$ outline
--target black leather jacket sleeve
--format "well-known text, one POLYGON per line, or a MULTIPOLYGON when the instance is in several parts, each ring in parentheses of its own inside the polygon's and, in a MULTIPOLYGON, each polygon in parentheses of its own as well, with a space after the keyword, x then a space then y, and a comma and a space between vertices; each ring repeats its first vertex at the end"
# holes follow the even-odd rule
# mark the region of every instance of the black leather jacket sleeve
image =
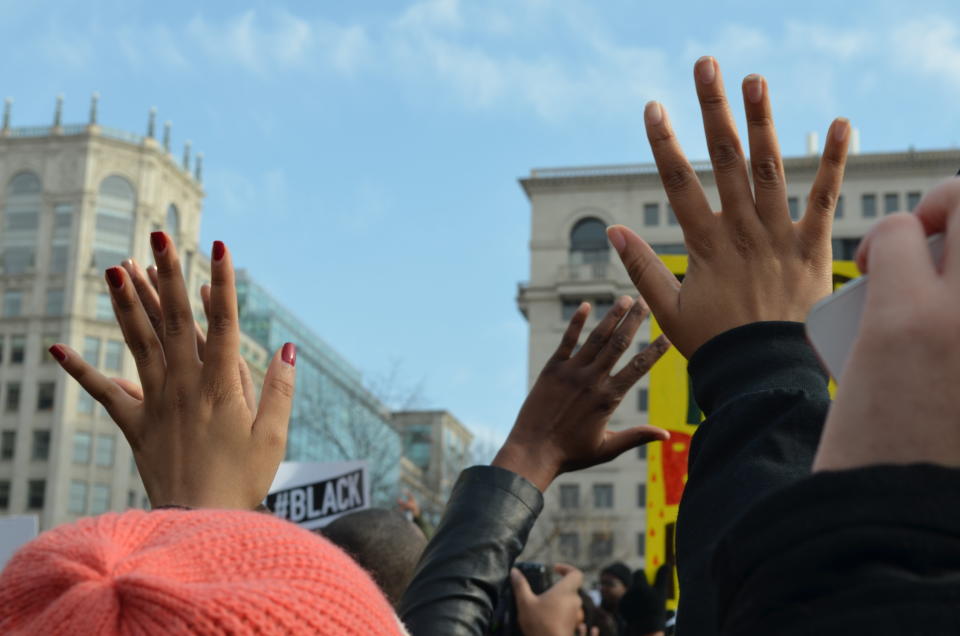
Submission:
POLYGON ((463 471, 455 486, 442 519, 421 558, 413 578, 400 604, 400 618, 413 636, 446 635, 481 635, 486 633, 500 594, 514 561, 521 551, 543 506, 543 498, 538 489, 525 479, 509 471, 491 466, 476 466, 463 471))
POLYGON ((707 417, 693 437, 688 462, 688 479, 679 509, 677 525, 677 564, 680 592, 676 629, 679 636, 708 636, 718 632, 718 587, 710 572, 719 537, 759 500, 772 492, 791 485, 809 475, 829 404, 828 377, 807 341, 802 323, 760 322, 732 329, 708 341, 691 358, 688 366, 697 402, 707 417))

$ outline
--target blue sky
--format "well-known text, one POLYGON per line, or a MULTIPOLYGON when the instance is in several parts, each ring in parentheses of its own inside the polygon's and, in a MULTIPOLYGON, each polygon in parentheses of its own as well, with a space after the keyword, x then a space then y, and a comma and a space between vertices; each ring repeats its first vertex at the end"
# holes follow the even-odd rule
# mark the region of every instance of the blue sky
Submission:
POLYGON ((422 384, 422 406, 448 409, 487 438, 506 435, 525 394, 526 326, 515 305, 516 283, 528 276, 529 206, 516 181, 533 167, 650 161, 642 125, 642 105, 651 98, 665 102, 690 157, 706 157, 692 82, 692 63, 703 53, 717 56, 733 89, 751 71, 768 76, 784 153, 800 154, 806 131, 824 131, 833 116, 847 115, 860 130, 863 152, 956 146, 960 141, 960 15, 954 2, 653 2, 550 0, 375 2, 268 2, 0 1, 0 63, 4 95, 15 98, 13 125, 45 124, 51 120, 55 94, 66 94, 65 121, 84 121, 91 91, 101 92, 101 123, 142 133, 150 105, 159 108, 159 121, 171 120, 177 157, 185 138, 206 155, 203 242, 221 239, 230 244, 236 260, 373 380, 400 369, 399 388, 422 384))

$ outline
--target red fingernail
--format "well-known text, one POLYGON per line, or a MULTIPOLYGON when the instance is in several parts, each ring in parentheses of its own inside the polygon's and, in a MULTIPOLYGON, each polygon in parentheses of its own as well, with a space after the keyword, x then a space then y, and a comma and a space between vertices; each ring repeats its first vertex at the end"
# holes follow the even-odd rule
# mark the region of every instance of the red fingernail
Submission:
POLYGON ((292 343, 284 343, 281 353, 281 357, 283 361, 291 366, 295 366, 296 360, 296 346, 292 343))
POLYGON ((121 289, 124 283, 123 270, 119 267, 111 267, 106 270, 106 276, 111 286, 116 289, 121 289))
POLYGON ((224 257, 225 253, 225 244, 221 241, 218 240, 213 242, 212 256, 214 261, 220 261, 224 257))
POLYGON ((59 362, 64 362, 67 357, 67 353, 61 346, 57 345, 52 345, 49 349, 50 354, 59 362))
POLYGON ((166 248, 168 240, 164 232, 160 231, 156 231, 151 233, 150 237, 152 246, 155 252, 162 253, 166 248))

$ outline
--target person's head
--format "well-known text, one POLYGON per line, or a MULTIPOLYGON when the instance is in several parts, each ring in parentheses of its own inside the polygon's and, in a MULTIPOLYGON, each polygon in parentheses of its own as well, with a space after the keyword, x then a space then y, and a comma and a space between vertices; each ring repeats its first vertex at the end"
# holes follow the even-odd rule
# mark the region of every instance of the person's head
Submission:
POLYGON ((374 508, 355 512, 337 519, 321 530, 322 535, 351 555, 371 575, 392 604, 397 607, 410 581, 427 541, 421 530, 409 521, 398 511, 374 508))
POLYGON ((616 613, 619 602, 629 587, 632 577, 631 571, 627 565, 621 562, 616 562, 607 566, 601 571, 600 578, 601 607, 608 612, 616 613))
POLYGON ((272 633, 402 634, 395 613, 368 575, 337 547, 308 531, 267 514, 233 510, 133 510, 87 518, 49 530, 18 550, 0 575, 0 634, 53 634, 67 629, 77 634, 272 633))
POLYGON ((618 632, 617 623, 612 615, 596 605, 590 595, 581 589, 580 594, 584 615, 583 623, 588 627, 588 633, 593 633, 589 631, 595 628, 596 636, 617 636, 618 632))

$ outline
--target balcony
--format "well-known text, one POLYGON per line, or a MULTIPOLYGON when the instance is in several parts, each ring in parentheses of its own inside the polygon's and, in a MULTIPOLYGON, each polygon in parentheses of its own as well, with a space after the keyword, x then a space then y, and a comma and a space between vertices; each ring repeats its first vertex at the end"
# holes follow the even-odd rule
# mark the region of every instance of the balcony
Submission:
POLYGON ((612 275, 611 264, 606 262, 574 264, 561 265, 558 269, 557 280, 559 283, 570 282, 584 282, 605 281, 610 279, 612 275))

